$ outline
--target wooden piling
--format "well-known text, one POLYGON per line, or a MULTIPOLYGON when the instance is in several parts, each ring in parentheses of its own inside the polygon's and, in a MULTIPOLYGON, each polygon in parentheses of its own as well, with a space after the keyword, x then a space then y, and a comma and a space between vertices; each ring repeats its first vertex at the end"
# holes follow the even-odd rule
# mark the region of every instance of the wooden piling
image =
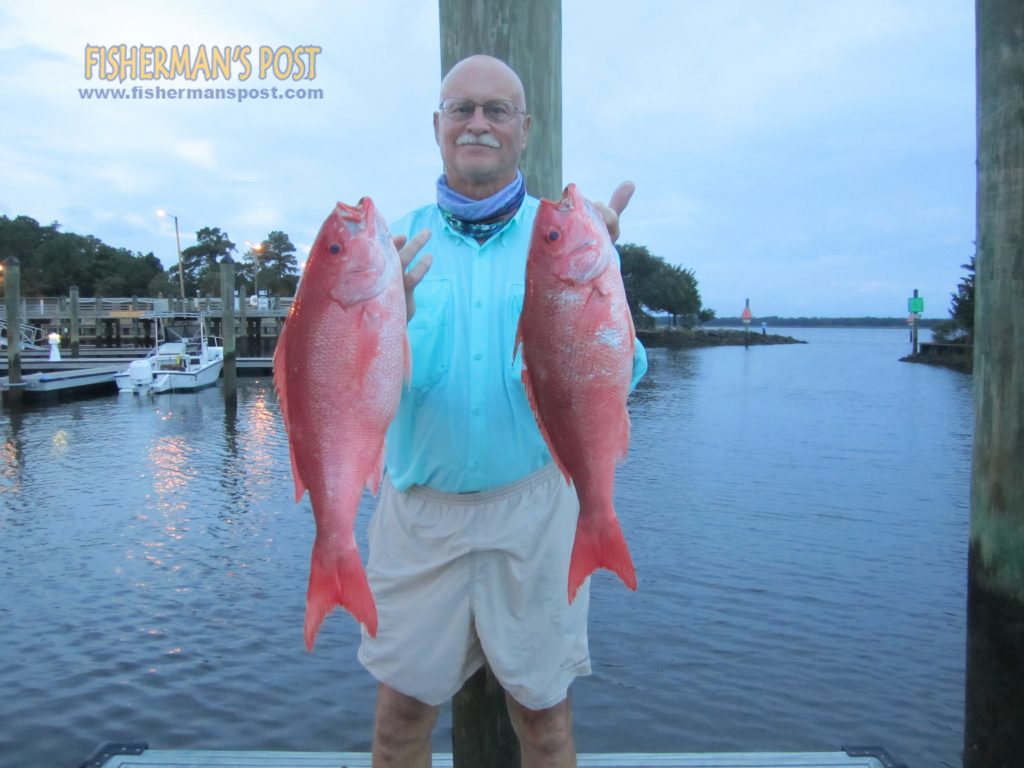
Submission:
POLYGON ((1024 452, 1024 168, 1024 84, 1024 5, 1018 0, 976 0, 978 120, 977 200, 978 204, 974 353, 975 426, 972 475, 970 544, 968 562, 967 655, 964 768, 1018 768, 1024 764, 1024 638, 1024 474, 1019 470, 1024 452))
POLYGON ((507 714, 503 689, 489 668, 485 666, 472 676, 464 685, 452 702, 453 740, 453 765, 471 768, 482 765, 491 768, 518 768, 521 759, 518 741, 507 714), (501 707, 496 706, 497 701, 501 701, 501 707))
POLYGON ((21 355, 20 308, 21 304, 20 287, 20 261, 14 256, 10 256, 4 261, 6 322, 7 328, 8 385, 7 404, 14 405, 21 403, 21 355))
MULTIPOLYGON (((523 83, 528 111, 532 117, 529 143, 519 162, 528 191, 535 196, 559 199, 562 188, 561 1, 557 0, 439 0, 440 24, 441 70, 442 77, 460 60, 472 54, 484 53, 500 58, 516 71, 523 83)), ((456 768, 505 768, 519 765, 518 743, 507 714, 504 691, 486 666, 466 684, 453 700, 453 757, 456 768)))
POLYGON ((235 266, 233 260, 229 254, 222 259, 220 266, 222 310, 221 329, 224 361, 223 368, 223 386, 225 398, 234 398, 236 394, 237 383, 236 376, 236 343, 234 313, 234 298, 235 266))
POLYGON ((247 304, 246 287, 243 282, 238 284, 238 327, 241 332, 241 348, 236 341, 236 352, 241 356, 252 356, 251 352, 248 348, 248 340, 246 335, 247 323, 246 313, 247 311, 247 304))
POLYGON ((69 328, 71 357, 78 357, 80 353, 80 322, 79 289, 77 286, 71 286, 70 291, 70 324, 69 328))
POLYGON ((439 0, 442 77, 460 60, 472 54, 483 53, 502 59, 520 75, 526 93, 527 109, 532 118, 529 142, 519 162, 530 194, 551 199, 559 199, 562 191, 562 92, 561 69, 561 0, 439 0))

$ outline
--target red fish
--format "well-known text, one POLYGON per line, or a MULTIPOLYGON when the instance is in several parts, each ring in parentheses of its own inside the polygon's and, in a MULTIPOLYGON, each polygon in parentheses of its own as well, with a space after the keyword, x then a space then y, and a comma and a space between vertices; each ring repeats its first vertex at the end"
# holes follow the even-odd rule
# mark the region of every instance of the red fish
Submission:
POLYGON ((534 225, 526 270, 526 290, 517 333, 516 350, 521 343, 524 366, 522 377, 536 420, 557 466, 576 489, 580 509, 569 569, 568 594, 570 603, 584 580, 599 567, 614 571, 630 589, 636 589, 636 573, 613 506, 614 467, 627 453, 631 426, 626 406, 632 376, 635 335, 615 251, 602 218, 571 183, 560 201, 541 201, 534 225))
POLYGON ((274 360, 274 380, 289 441, 291 464, 297 502, 308 489, 317 525, 311 559, 304 632, 307 649, 311 650, 323 619, 337 605, 344 607, 375 637, 377 629, 377 611, 354 537, 354 522, 364 486, 377 493, 383 469, 385 432, 395 414, 409 369, 405 295, 400 260, 385 223, 370 198, 364 197, 355 208, 339 203, 321 227, 310 254, 294 302, 277 345, 274 360))

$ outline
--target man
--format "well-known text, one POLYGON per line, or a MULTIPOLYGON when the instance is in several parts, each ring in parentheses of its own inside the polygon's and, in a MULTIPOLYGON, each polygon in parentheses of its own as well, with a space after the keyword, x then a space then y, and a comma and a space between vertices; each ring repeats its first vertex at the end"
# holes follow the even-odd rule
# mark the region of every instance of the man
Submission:
MULTIPOLYGON (((431 734, 439 709, 486 660, 505 689, 510 716, 520 742, 524 766, 575 766, 568 687, 576 676, 590 673, 587 639, 588 579, 571 605, 566 599, 566 581, 578 510, 576 495, 556 469, 531 412, 512 353, 523 296, 525 265, 538 199, 526 195, 518 164, 531 123, 520 78, 505 63, 488 56, 472 56, 456 64, 443 81, 434 127, 445 170, 438 182, 438 203, 414 211, 392 227, 405 267, 413 377, 387 436, 386 477, 371 525, 367 574, 378 605, 379 627, 376 639, 364 632, 358 658, 379 681, 373 750, 374 766, 429 767, 431 734), (433 255, 419 253, 430 238, 433 255)), ((609 206, 599 206, 614 237, 633 185, 622 185, 609 206)), ((633 383, 646 370, 646 357, 638 344, 633 383)))

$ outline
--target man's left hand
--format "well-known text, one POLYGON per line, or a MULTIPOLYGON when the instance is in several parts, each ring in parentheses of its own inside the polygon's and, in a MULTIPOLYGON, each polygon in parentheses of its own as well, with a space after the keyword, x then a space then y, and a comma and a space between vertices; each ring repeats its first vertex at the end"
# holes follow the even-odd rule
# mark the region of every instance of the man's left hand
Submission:
POLYGON ((616 242, 620 234, 619 223, 619 218, 629 202, 635 190, 635 185, 630 181, 625 181, 616 188, 612 195, 608 204, 592 201, 593 206, 601 215, 607 227, 611 241, 616 242))

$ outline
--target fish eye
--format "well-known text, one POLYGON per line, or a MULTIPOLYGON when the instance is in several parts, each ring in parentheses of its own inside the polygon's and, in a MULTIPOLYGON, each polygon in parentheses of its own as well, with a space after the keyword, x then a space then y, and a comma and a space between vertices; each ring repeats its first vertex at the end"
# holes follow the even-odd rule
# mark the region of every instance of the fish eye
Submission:
POLYGON ((341 246, 337 243, 332 243, 329 247, 329 251, 333 254, 338 254, 341 250, 341 246))
POLYGON ((551 229, 547 235, 547 239, 552 242, 558 240, 560 236, 560 232, 556 229, 551 229))

